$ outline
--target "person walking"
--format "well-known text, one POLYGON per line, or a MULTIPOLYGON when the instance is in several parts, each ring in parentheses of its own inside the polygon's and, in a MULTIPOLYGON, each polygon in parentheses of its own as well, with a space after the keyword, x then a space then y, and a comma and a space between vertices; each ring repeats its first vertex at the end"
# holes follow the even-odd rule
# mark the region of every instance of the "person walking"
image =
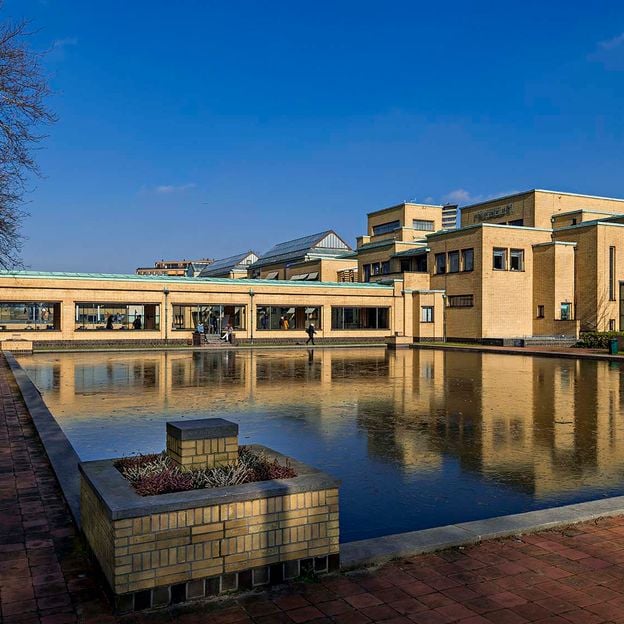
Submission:
POLYGON ((315 346, 314 337, 314 336, 316 332, 314 325, 315 324, 310 323, 306 331, 309 337, 307 341, 306 340, 306 345, 311 342, 313 346, 314 344, 315 346))
POLYGON ((107 318, 106 325, 106 329, 108 330, 112 330, 114 329, 113 322, 113 315, 111 314, 109 314, 107 318))

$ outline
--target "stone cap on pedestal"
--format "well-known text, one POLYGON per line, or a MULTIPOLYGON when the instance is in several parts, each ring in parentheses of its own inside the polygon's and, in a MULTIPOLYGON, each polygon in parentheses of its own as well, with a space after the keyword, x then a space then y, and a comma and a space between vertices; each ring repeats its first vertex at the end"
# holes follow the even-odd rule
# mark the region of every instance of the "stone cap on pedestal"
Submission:
POLYGON ((167 434, 180 441, 220 438, 238 437, 239 428, 238 424, 221 418, 208 418, 204 419, 197 419, 185 421, 166 422, 167 434))

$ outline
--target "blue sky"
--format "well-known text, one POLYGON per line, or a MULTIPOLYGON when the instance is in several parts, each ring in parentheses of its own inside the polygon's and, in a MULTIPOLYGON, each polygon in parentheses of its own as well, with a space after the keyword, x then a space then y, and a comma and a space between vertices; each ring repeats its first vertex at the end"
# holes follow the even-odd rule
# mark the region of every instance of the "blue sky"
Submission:
POLYGON ((351 242, 365 230, 365 213, 408 199, 438 203, 454 200, 464 203, 532 187, 624 197, 624 3, 565 1, 486 2, 269 2, 147 1, 5 0, 3 16, 29 18, 36 32, 30 43, 37 51, 50 50, 44 64, 56 95, 49 101, 59 118, 38 156, 45 178, 33 181, 23 258, 29 268, 45 270, 131 272, 160 258, 222 257, 251 248, 262 252, 277 242, 331 228, 351 242))

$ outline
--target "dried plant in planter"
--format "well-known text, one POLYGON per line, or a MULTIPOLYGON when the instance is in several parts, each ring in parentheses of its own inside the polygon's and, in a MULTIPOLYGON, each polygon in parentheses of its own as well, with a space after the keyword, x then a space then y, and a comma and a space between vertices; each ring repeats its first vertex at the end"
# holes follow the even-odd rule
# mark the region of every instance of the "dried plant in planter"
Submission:
POLYGON ((264 453, 254 451, 242 445, 239 449, 238 461, 235 465, 193 470, 184 470, 175 465, 166 453, 133 456, 116 461, 115 466, 132 485, 139 495, 144 496, 207 488, 224 487, 265 480, 290 478, 298 476, 289 464, 283 465, 276 460, 269 460, 264 453))

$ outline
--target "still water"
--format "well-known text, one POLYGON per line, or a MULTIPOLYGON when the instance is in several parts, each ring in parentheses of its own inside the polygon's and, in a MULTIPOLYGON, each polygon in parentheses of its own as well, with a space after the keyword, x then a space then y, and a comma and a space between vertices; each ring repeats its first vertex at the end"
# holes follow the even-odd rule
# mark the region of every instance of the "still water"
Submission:
POLYGON ((165 447, 165 420, 221 415, 240 424, 240 443, 261 443, 341 477, 341 541, 347 541, 554 506, 624 493, 624 378, 620 366, 604 362, 488 354, 409 350, 394 352, 375 348, 358 349, 49 354, 26 356, 19 358, 81 458, 86 460, 157 451, 165 447))

